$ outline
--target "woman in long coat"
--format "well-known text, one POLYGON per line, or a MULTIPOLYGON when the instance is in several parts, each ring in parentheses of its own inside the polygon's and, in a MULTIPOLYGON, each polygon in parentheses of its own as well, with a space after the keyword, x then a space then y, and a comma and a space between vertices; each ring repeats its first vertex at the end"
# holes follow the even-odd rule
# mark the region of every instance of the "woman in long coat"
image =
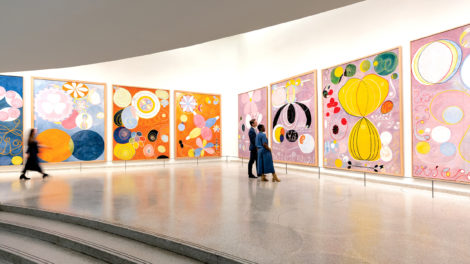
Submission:
POLYGON ((255 143, 258 150, 257 171, 258 175, 261 175, 261 181, 267 181, 265 173, 272 173, 273 177, 272 181, 275 182, 280 182, 280 181, 275 172, 273 162, 271 150, 268 145, 268 141, 265 132, 265 128, 261 123, 258 127, 259 132, 256 137, 255 143))
POLYGON ((43 172, 39 164, 38 153, 39 155, 39 147, 38 143, 35 138, 36 130, 31 128, 28 140, 28 147, 26 152, 28 156, 27 160, 20 177, 20 180, 27 180, 31 179, 25 176, 26 171, 36 171, 42 174, 43 179, 44 178, 48 176, 48 174, 43 172))

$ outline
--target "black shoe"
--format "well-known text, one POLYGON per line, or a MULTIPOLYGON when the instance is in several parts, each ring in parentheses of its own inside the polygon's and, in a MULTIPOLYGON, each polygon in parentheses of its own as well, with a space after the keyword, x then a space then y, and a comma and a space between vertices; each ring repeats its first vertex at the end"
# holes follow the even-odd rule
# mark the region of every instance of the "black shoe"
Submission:
POLYGON ((46 173, 44 173, 42 177, 43 179, 47 177, 48 177, 50 176, 46 173))
POLYGON ((259 178, 257 176, 251 175, 250 174, 249 178, 259 178))
POLYGON ((26 177, 23 173, 20 177, 20 180, 30 180, 30 178, 26 177))

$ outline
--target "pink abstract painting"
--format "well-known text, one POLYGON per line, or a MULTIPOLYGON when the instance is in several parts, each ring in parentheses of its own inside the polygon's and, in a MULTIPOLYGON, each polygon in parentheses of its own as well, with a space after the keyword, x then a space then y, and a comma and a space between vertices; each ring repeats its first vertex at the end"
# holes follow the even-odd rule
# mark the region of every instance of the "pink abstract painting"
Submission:
POLYGON ((241 158, 249 158, 250 154, 249 147, 250 143, 249 139, 248 134, 250 127, 249 121, 253 119, 257 120, 258 124, 263 124, 267 126, 268 111, 267 107, 268 105, 267 90, 267 86, 262 88, 239 94, 238 97, 238 156, 241 158))
POLYGON ((376 173, 403 176, 403 169, 402 133, 403 129, 401 107, 401 53, 400 48, 393 49, 329 68, 322 71, 323 123, 324 167, 338 169, 371 173, 376 173))
POLYGON ((271 117, 272 155, 274 161, 313 166, 318 166, 317 137, 317 112, 316 71, 311 72, 299 75, 271 84, 271 117))
POLYGON ((413 176, 417 177, 470 183, 470 61, 469 57, 470 51, 470 24, 461 27, 416 40, 411 42, 412 96, 413 176))

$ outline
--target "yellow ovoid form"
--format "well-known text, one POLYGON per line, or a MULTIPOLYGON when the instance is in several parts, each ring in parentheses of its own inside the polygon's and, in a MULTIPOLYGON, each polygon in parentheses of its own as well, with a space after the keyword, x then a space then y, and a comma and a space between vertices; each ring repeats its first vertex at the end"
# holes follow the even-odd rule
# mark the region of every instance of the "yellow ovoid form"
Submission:
POLYGON ((350 153, 355 160, 363 160, 374 161, 380 158, 381 141, 377 128, 366 117, 379 108, 387 96, 389 91, 389 84, 387 80, 375 74, 370 74, 361 79, 353 78, 348 80, 338 93, 338 99, 345 111, 349 114, 361 118, 354 126, 351 130, 348 143, 350 153))

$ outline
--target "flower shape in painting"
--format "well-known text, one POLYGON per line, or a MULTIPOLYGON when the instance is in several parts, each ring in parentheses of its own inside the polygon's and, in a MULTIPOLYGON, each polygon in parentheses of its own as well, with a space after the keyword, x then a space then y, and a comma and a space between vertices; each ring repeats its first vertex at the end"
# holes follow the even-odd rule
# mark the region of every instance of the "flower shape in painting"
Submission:
POLYGON ((196 145, 200 148, 194 149, 190 149, 188 154, 189 154, 190 157, 204 157, 204 153, 206 152, 209 154, 214 154, 215 152, 214 148, 214 144, 205 140, 202 140, 199 138, 196 139, 196 145))
POLYGON ((89 91, 88 87, 84 84, 82 83, 70 82, 66 82, 62 87, 62 88, 66 93, 67 94, 74 98, 81 98, 87 95, 89 91))
POLYGON ((195 107, 197 106, 197 103, 194 97, 192 96, 186 95, 181 98, 180 103, 179 101, 180 106, 184 112, 193 112, 195 107))
POLYGON ((45 120, 52 122, 58 122, 63 120, 70 116, 73 110, 73 105, 72 98, 62 90, 57 89, 53 88, 47 88, 40 91, 35 97, 35 111, 39 116, 45 120))

